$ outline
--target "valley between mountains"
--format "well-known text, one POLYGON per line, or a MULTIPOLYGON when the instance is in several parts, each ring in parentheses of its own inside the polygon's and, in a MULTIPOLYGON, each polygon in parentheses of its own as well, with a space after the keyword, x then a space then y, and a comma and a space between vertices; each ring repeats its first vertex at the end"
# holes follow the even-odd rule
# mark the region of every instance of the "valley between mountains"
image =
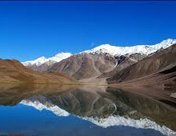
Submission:
POLYGON ((0 59, 0 83, 14 83, 37 84, 56 84, 61 86, 65 84, 78 85, 83 85, 87 84, 90 85, 113 86, 120 88, 124 88, 129 91, 142 94, 166 103, 171 105, 175 105, 176 101, 176 39, 167 39, 158 44, 152 45, 138 45, 127 47, 114 46, 107 44, 101 45, 97 47, 90 50, 84 51, 77 54, 65 53, 59 53, 54 56, 50 58, 41 57, 35 60, 23 62, 22 63, 16 60, 10 60, 0 59))

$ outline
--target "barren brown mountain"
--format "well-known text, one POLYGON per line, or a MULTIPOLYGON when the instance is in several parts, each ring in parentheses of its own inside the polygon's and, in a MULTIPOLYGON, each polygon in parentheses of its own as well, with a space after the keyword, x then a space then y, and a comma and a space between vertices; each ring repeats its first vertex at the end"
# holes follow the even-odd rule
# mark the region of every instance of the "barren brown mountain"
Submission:
POLYGON ((79 80, 86 79, 90 79, 92 80, 98 78, 103 78, 111 76, 116 72, 114 71, 119 71, 125 68, 130 65, 131 65, 144 58, 144 55, 139 54, 135 54, 122 56, 113 56, 107 53, 99 53, 101 54, 95 53, 82 53, 80 54, 74 55, 60 62, 56 63, 48 69, 48 71, 57 72, 61 72, 66 74, 74 78, 79 80))
POLYGON ((42 73, 33 71, 23 66, 19 61, 15 60, 2 60, 1 58, 0 63, 0 83, 7 83, 18 82, 37 83, 56 83, 60 84, 65 83, 69 83, 67 84, 73 83, 73 80, 67 76, 63 75, 65 74, 55 73, 42 73))
POLYGON ((105 72, 111 71, 114 67, 116 64, 116 59, 110 55, 108 54, 95 54, 81 53, 83 54, 74 55, 58 63, 56 63, 47 71, 56 72, 61 72, 73 77, 73 78, 78 79, 83 79, 87 78, 96 77, 100 75, 105 72))
POLYGON ((103 74, 98 77, 100 78, 106 78, 111 77, 116 73, 135 63, 139 61, 140 60, 141 60, 147 56, 142 54, 136 53, 134 54, 129 55, 127 54, 128 55, 117 56, 115 57, 117 62, 116 61, 116 66, 112 71, 103 73, 103 74))
POLYGON ((134 64, 124 69, 119 72, 115 73, 112 77, 107 80, 110 83, 117 83, 119 82, 132 80, 138 78, 145 77, 143 76, 148 76, 151 74, 158 73, 165 70, 169 69, 175 66, 176 66, 176 46, 174 45, 172 45, 172 46, 166 49, 162 50, 159 51, 150 56, 145 58, 137 63, 134 64))

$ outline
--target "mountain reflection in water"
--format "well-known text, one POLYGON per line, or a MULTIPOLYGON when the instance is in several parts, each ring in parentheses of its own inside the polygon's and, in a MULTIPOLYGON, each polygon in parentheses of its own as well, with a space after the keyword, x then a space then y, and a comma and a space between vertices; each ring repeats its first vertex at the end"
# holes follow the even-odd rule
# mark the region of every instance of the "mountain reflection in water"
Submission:
POLYGON ((17 133, 27 135, 62 135, 69 136, 70 134, 78 136, 85 135, 98 136, 103 134, 109 136, 117 135, 119 134, 123 136, 134 135, 158 136, 167 135, 174 136, 176 128, 176 112, 175 108, 152 99, 120 89, 108 87, 82 86, 66 86, 30 85, 22 85, 18 86, 14 85, 2 86, 1 84, 0 89, 0 135, 3 134, 17 133))

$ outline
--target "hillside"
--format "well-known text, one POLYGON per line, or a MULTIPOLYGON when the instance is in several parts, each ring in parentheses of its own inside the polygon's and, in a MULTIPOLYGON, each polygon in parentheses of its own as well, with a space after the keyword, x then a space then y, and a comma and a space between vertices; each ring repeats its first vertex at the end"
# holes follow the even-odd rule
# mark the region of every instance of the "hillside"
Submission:
POLYGON ((112 83, 126 81, 142 77, 155 73, 157 73, 165 69, 171 68, 172 67, 176 65, 176 59, 175 61, 176 55, 176 48, 175 44, 170 47, 164 50, 161 50, 148 57, 145 58, 137 63, 134 64, 130 66, 119 72, 115 73, 112 77, 107 80, 110 83, 112 83))
POLYGON ((19 61, 15 60, 2 60, 1 58, 0 63, 0 83, 11 83, 15 82, 22 83, 20 82, 33 83, 56 83, 60 84, 67 83, 72 83, 73 81, 72 79, 67 76, 63 75, 65 74, 55 73, 51 74, 47 73, 42 73, 33 71, 23 66, 19 61))
POLYGON ((116 59, 110 55, 108 54, 92 54, 84 53, 82 54, 74 55, 58 63, 55 63, 52 67, 47 70, 50 72, 61 72, 66 74, 76 79, 82 79, 87 78, 96 77, 100 75, 105 72, 107 72, 113 70, 116 65, 116 59))

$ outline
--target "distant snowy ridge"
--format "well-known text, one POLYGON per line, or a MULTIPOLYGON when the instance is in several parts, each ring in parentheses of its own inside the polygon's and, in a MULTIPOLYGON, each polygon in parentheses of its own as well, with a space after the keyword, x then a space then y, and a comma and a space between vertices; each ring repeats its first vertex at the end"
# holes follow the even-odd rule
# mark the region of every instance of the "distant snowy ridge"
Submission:
POLYGON ((60 62, 62 60, 67 58, 71 56, 73 54, 69 53, 68 53, 63 52, 59 53, 52 57, 48 58, 46 58, 43 56, 34 60, 23 62, 22 61, 23 65, 27 66, 34 65, 39 66, 45 63, 49 63, 47 64, 49 65, 53 63, 60 62))
MULTIPOLYGON (((94 48, 93 49, 84 51, 77 54, 88 53, 95 53, 99 54, 103 53, 107 53, 113 56, 117 56, 129 54, 129 55, 133 54, 138 53, 146 55, 148 55, 157 51, 161 49, 165 49, 174 44, 176 44, 176 39, 169 39, 165 40, 160 43, 153 45, 138 45, 126 47, 124 46, 113 46, 109 44, 104 44, 94 48)), ((45 63, 45 64, 50 65, 55 63, 58 62, 62 61, 62 60, 67 58, 73 55, 70 53, 66 53, 62 52, 60 53, 59 53, 54 56, 49 58, 41 57, 34 60, 23 62, 21 63, 26 66, 30 66, 34 65, 39 66, 45 63)))
POLYGON ((164 49, 165 49, 174 44, 176 44, 176 39, 168 39, 166 40, 165 40, 160 43, 153 45, 138 45, 126 47, 120 46, 122 47, 118 46, 113 46, 109 44, 104 44, 94 48, 93 49, 81 52, 82 53, 107 53, 114 56, 118 55, 133 54, 138 53, 148 55, 157 51, 157 50, 164 49))

